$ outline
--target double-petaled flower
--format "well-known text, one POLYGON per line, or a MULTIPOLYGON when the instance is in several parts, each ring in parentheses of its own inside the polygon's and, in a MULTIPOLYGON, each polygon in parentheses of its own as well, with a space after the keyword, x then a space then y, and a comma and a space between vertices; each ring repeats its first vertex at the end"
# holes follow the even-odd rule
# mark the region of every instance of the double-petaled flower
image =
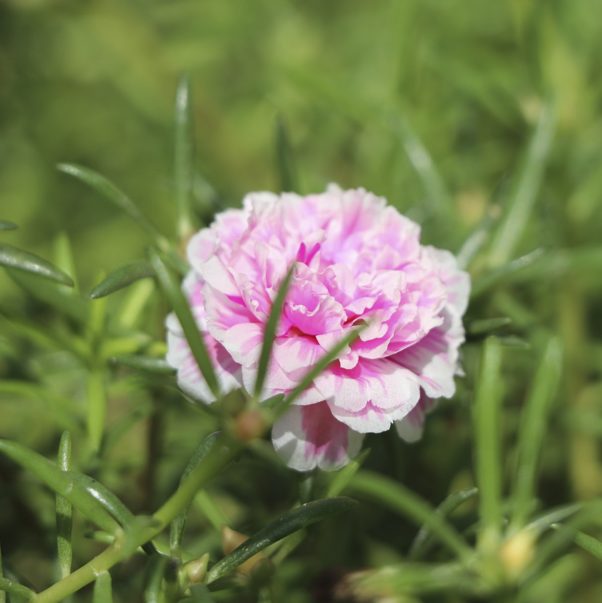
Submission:
MULTIPOLYGON (((251 193, 244 200, 243 208, 218 214, 212 226, 197 233, 188 244, 188 257, 191 267, 183 286, 213 360, 222 391, 253 388, 265 326, 276 293, 290 265, 295 261, 295 270, 273 344, 272 359, 265 384, 265 397, 291 391, 303 375, 329 350, 357 325, 367 325, 357 339, 322 373, 273 427, 272 444, 291 467, 299 470, 340 468, 359 451, 364 434, 382 432, 394 425, 401 437, 409 441, 420 438, 425 414, 438 397, 451 397, 455 391, 454 377, 459 371, 458 351, 465 338, 462 320, 467 304, 471 280, 449 252, 420 244, 420 227, 378 197, 362 189, 343 191, 331 185, 325 193, 311 195, 251 193)), ((177 369, 179 386, 190 395, 209 404, 215 400, 198 369, 175 316, 168 316, 168 362, 177 369)))

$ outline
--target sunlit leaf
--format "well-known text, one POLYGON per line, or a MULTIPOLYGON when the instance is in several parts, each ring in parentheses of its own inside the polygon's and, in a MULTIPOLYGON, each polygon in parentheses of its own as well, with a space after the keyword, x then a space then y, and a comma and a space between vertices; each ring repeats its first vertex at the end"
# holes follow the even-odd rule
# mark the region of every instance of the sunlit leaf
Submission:
POLYGON ((496 547, 500 534, 502 518, 501 496, 502 478, 501 473, 502 461, 501 438, 501 410, 502 388, 501 373, 502 349, 497 339, 490 337, 485 342, 481 359, 473 409, 473 428, 475 436, 475 453, 476 480, 479 491, 479 509, 482 526, 479 535, 479 544, 485 551, 496 547))
POLYGON ((122 289, 144 278, 149 278, 154 276, 154 272, 151 266, 148 262, 140 261, 123 266, 110 273, 104 280, 93 288, 89 295, 93 299, 101 298, 122 289))
POLYGON ((49 262, 36 255, 6 244, 0 244, 0 266, 16 269, 63 285, 73 286, 73 281, 69 276, 49 262))
POLYGON ((514 506, 513 523, 514 528, 521 527, 526 521, 532 509, 535 496, 537 465, 546 431, 550 405, 556 395, 562 369, 562 353, 559 341, 555 338, 550 338, 546 345, 537 372, 535 376, 523 411, 517 449, 517 469, 514 481, 513 502, 514 506))
POLYGON ((513 196, 508 203, 506 210, 493 237, 489 257, 489 266, 497 267, 505 264, 511 259, 533 211, 553 140, 555 125, 555 111, 553 105, 547 104, 541 112, 538 123, 527 151, 524 165, 513 196))
POLYGON ((174 166, 175 194, 177 209, 177 230, 180 240, 186 240, 194 231, 191 211, 192 193, 194 177, 194 147, 193 126, 190 83, 188 77, 184 76, 179 81, 176 95, 175 110, 175 149, 174 166))
POLYGON ((167 241, 141 212, 134 202, 108 179, 100 174, 89 168, 73 164, 63 163, 56 166, 60 171, 73 177, 81 181, 93 189, 102 197, 110 202, 126 214, 150 235, 160 248, 167 249, 168 245, 167 241))

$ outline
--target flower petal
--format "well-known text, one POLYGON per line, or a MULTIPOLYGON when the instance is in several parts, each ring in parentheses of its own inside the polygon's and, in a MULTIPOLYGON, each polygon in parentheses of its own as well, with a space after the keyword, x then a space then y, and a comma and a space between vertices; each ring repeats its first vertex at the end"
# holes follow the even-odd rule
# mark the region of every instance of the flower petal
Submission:
POLYGON ((325 401, 307 406, 292 406, 282 418, 273 426, 272 437, 274 448, 290 467, 299 471, 308 471, 317 467, 326 470, 336 470, 348 463, 360 450, 363 436, 348 429, 348 427, 334 418, 325 401))
POLYGON ((404 440, 409 443, 414 443, 420 440, 422 436, 424 428, 425 416, 436 406, 436 401, 422 394, 418 404, 412 410, 408 415, 401 420, 396 422, 395 425, 398 435, 404 440))

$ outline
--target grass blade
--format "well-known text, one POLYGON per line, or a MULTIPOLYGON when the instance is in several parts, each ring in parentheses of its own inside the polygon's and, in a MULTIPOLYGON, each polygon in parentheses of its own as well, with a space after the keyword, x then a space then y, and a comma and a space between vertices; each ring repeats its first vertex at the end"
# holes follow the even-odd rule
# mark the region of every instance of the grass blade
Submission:
POLYGON ((471 292, 471 298, 476 298, 493 287, 505 282, 510 281, 515 278, 517 274, 526 270, 535 264, 544 254, 544 249, 537 249, 529 253, 505 264, 488 271, 484 274, 475 279, 471 292))
POLYGON ((282 515, 255 534, 218 562, 209 570, 206 582, 209 584, 232 572, 240 565, 267 547, 293 533, 334 514, 349 510, 356 502, 348 498, 340 497, 313 501, 302 505, 282 515))
POLYGON ((191 211, 191 206, 194 177, 194 146, 190 83, 188 77, 183 76, 178 83, 175 106, 175 141, 174 164, 175 194, 177 209, 177 231, 179 239, 184 241, 191 235, 194 229, 191 211))
POLYGON ((58 170, 79 180, 87 185, 126 214, 142 228, 143 228, 161 249, 166 249, 170 246, 167 241, 141 212, 132 200, 109 180, 105 177, 93 170, 79 165, 63 163, 57 166, 58 170))
POLYGON ((464 562, 469 561, 472 556, 472 551, 453 527, 425 501, 399 483, 375 473, 363 470, 359 472, 352 480, 349 487, 351 491, 367 496, 371 499, 408 518, 418 525, 429 529, 450 551, 454 553, 464 562))
POLYGON ((527 520, 534 505, 537 465, 545 433, 549 409, 556 393, 562 369, 562 355, 560 343, 556 338, 550 338, 546 345, 523 412, 518 441, 518 462, 513 495, 514 511, 512 524, 516 530, 522 527, 527 520))
MULTIPOLYGON (((476 496, 478 492, 478 488, 470 488, 452 493, 437 507, 435 512, 445 518, 446 518, 465 502, 476 496)), ((428 527, 423 526, 418 533, 410 548, 409 556, 411 560, 416 560, 425 555, 429 548, 429 546, 432 542, 432 532, 428 527)))
POLYGON ((295 263, 289 269, 279 287, 271 308, 265 328, 264 332, 261 352, 257 369, 254 390, 255 397, 259 398, 268 372, 272 349, 278 325, 282 314, 287 293, 288 293, 295 268, 295 263))
POLYGON ((73 286, 73 281, 69 276, 49 262, 36 255, 14 247, 4 244, 0 246, 0 266, 16 269, 57 283, 62 285, 73 286))
POLYGON ((113 599, 112 594, 112 584, 111 577, 109 572, 103 572, 98 575, 94 585, 92 601, 94 603, 112 603, 113 599))
POLYGON ((485 341, 476 388, 473 416, 475 447, 474 453, 477 485, 480 493, 479 504, 482 527, 479 544, 484 549, 489 551, 496 547, 499 539, 502 519, 501 494, 501 473, 502 461, 500 423, 502 391, 501 376, 502 347, 496 338, 490 337, 485 341))
MULTIPOLYGON (((204 459, 215 444, 220 432, 214 432, 203 439, 193 454, 184 470, 180 479, 180 485, 187 479, 192 472, 204 459)), ((179 551, 185 527, 189 506, 187 506, 172 522, 170 528, 170 550, 175 553, 179 551)))
MULTIPOLYGON (((63 578, 71 573, 73 556, 71 539, 73 522, 72 513, 72 506, 70 502, 61 495, 56 495, 56 502, 57 553, 58 557, 59 577, 63 578)), ((58 467, 64 472, 68 472, 72 470, 71 453, 72 446, 70 433, 66 431, 62 434, 59 445, 58 458, 58 467)))
POLYGON ((285 121, 281 116, 277 116, 275 126, 275 156, 277 172, 279 179, 279 187, 281 191, 297 191, 298 181, 296 175, 296 171, 287 126, 285 121))
POLYGON ((144 261, 140 261, 125 265, 112 272, 100 283, 93 288, 89 295, 90 298, 95 299, 101 298, 126 287, 144 278, 149 278, 154 276, 154 272, 150 264, 144 261))
POLYGON ((155 251, 151 250, 150 255, 150 262, 160 285, 175 313, 180 323, 191 351, 204 378, 213 394, 219 399, 220 394, 218 381, 207 349, 187 301, 178 284, 162 259, 155 251))
POLYGON ((453 211, 453 203, 440 175, 437 170, 430 154, 408 121, 401 117, 391 119, 391 124, 407 155, 410 162, 422 184, 431 213, 441 217, 447 217, 455 221, 455 215, 453 211))
POLYGON ((0 440, 0 451, 22 467, 30 472, 57 494, 68 500, 72 505, 86 517, 102 529, 110 533, 114 532, 116 523, 105 509, 74 477, 74 472, 66 473, 54 463, 34 452, 17 443, 5 440, 0 440))
POLYGON ((531 141, 528 148, 524 165, 513 197, 510 201, 496 231, 493 236, 488 258, 489 265, 495 267, 503 265, 511 259, 523 233, 531 215, 541 183, 548 156, 551 148, 555 126, 555 111, 549 103, 542 111, 531 141))
POLYGON ((35 601, 35 592, 13 580, 3 577, 0 571, 0 601, 6 601, 5 593, 25 601, 35 601))

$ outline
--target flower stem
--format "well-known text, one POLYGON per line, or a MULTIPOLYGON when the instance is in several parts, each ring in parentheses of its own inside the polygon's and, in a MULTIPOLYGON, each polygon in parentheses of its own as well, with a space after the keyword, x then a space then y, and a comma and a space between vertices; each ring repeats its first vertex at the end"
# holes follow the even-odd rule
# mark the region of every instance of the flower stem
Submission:
POLYGON ((36 603, 58 603, 70 595, 96 580, 99 574, 107 571, 128 556, 131 551, 151 540, 164 530, 169 523, 185 508, 189 505, 196 493, 205 483, 219 472, 234 456, 239 451, 239 446, 222 436, 218 440, 203 462, 195 469, 175 492, 153 516, 154 521, 148 526, 135 535, 135 542, 125 550, 123 546, 123 539, 117 539, 115 543, 106 549, 96 557, 71 574, 37 595, 33 600, 36 603))

